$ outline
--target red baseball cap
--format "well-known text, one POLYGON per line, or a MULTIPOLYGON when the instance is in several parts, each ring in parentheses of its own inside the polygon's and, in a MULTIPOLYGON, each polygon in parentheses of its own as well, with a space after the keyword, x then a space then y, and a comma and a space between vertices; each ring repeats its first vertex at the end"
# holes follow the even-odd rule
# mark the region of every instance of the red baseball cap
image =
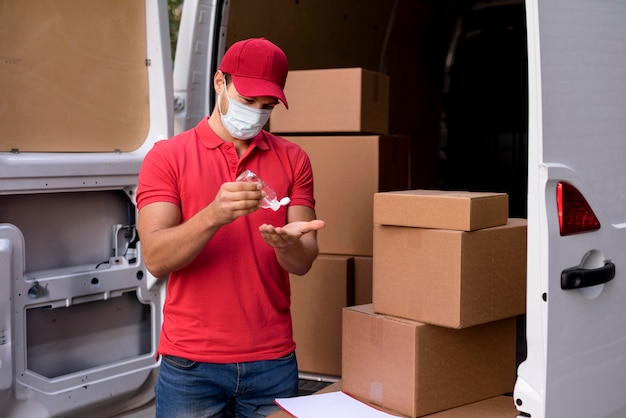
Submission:
POLYGON ((288 104, 283 91, 288 73, 288 61, 284 52, 274 44, 265 38, 252 38, 234 43, 226 52, 218 69, 231 76, 236 89, 242 96, 253 97, 268 96, 278 98, 288 109, 288 104))

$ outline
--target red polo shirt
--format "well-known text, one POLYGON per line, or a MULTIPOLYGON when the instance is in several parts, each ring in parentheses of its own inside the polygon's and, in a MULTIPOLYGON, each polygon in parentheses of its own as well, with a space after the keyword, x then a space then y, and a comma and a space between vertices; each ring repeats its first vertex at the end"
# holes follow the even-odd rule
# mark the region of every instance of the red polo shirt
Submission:
MULTIPOLYGON (((274 359, 294 350, 290 312, 290 290, 288 273, 280 267, 272 248, 263 241, 257 227, 264 223, 281 226, 286 223, 286 206, 276 211, 261 209, 220 228, 192 263, 170 274, 164 307, 159 352, 204 362, 227 363, 274 359)), ((292 205, 302 205, 314 208, 313 177, 309 158, 299 146, 264 131, 254 138, 245 154, 239 159, 232 143, 225 142, 215 135, 205 118, 195 128, 168 139, 156 143, 146 156, 140 171, 136 198, 139 209, 153 202, 169 202, 181 208, 183 222, 211 203, 223 182, 234 181, 243 170, 251 169, 277 192, 278 198, 289 197, 292 205)))

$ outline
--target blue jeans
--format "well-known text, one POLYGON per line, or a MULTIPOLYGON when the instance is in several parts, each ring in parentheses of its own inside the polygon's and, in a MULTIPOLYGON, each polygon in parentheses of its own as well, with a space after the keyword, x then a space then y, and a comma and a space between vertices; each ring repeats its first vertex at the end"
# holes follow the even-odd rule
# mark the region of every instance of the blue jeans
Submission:
POLYGON ((264 417, 279 410, 274 402, 274 398, 296 396, 298 392, 298 373, 295 352, 275 360, 222 364, 197 362, 174 356, 162 356, 158 380, 155 387, 156 401, 156 418, 185 418, 224 417, 229 403, 234 407, 235 418, 264 417))

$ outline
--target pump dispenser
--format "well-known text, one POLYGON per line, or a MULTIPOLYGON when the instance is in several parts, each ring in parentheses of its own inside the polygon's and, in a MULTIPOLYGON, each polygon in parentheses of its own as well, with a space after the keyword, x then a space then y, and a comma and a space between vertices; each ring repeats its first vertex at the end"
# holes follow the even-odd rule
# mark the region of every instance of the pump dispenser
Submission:
POLYGON ((263 196, 261 203, 261 208, 270 209, 277 211, 282 206, 284 206, 290 203, 290 197, 284 197, 278 201, 276 192, 261 179, 257 174, 250 170, 246 170, 238 176, 236 180, 237 181, 256 183, 260 183, 262 187, 261 189, 263 196))

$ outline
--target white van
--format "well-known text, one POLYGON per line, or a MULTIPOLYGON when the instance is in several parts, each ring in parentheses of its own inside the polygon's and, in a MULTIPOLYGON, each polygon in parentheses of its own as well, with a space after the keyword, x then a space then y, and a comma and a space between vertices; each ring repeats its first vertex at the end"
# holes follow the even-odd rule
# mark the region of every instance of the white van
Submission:
POLYGON ((526 317, 520 317, 518 376, 512 399, 522 418, 626 417, 626 312, 622 307, 626 291, 620 256, 626 212, 626 0, 559 0, 389 1, 185 0, 173 61, 166 0, 111 0, 106 2, 10 0, 0 4, 0 415, 8 417, 153 416, 153 389, 159 365, 156 356, 165 288, 145 269, 136 228, 135 188, 143 157, 156 141, 191 127, 213 108, 211 78, 226 47, 237 39, 264 35, 286 51, 292 69, 363 67, 390 75, 390 131, 412 136, 411 187, 504 191, 510 195, 510 216, 528 217, 528 281, 526 317))
POLYGON ((626 341, 625 314, 622 306, 626 292, 622 253, 626 215, 626 169, 622 162, 626 156, 626 70, 626 1, 554 1, 536 0, 526 2, 528 29, 529 164, 528 183, 527 359, 519 368, 514 397, 522 417, 626 417, 626 401, 622 390, 626 384, 626 341))

